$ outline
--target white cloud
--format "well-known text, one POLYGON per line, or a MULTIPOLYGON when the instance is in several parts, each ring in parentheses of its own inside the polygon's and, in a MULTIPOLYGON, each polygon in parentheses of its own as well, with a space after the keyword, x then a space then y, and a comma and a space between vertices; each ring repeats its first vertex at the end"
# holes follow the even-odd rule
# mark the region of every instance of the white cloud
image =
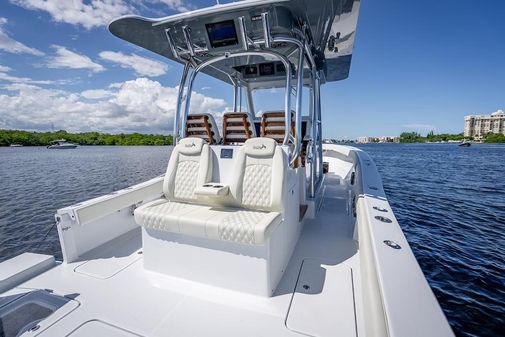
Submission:
POLYGON ((94 0, 85 4, 83 0, 11 0, 11 2, 26 9, 43 11, 48 13, 55 22, 62 22, 75 25, 80 25, 87 29, 107 25, 113 19, 133 11, 132 7, 122 0, 94 0))
POLYGON ((185 12, 194 9, 193 6, 187 4, 185 1, 181 0, 148 0, 148 2, 157 3, 161 3, 166 5, 170 8, 176 10, 180 12, 185 12))
POLYGON ((48 13, 54 21, 66 23, 74 25, 79 25, 87 29, 103 26, 105 26, 112 20, 123 15, 136 12, 138 8, 147 7, 143 4, 163 4, 176 11, 183 12, 194 9, 194 6, 189 5, 183 0, 94 0, 90 1, 78 0, 10 0, 10 2, 26 9, 40 11, 48 13))
MULTIPOLYGON (((13 83, 32 84, 46 85, 55 84, 68 84, 73 83, 73 80, 68 79, 62 80, 36 80, 31 78, 23 77, 18 77, 7 74, 3 71, 2 72, 2 68, 0 65, 0 83, 1 81, 13 83)), ((11 69, 7 67, 6 67, 3 68, 8 68, 9 71, 11 69)))
POLYGON ((20 42, 13 39, 8 35, 3 26, 7 23, 8 20, 6 18, 0 17, 0 50, 12 53, 21 54, 31 54, 37 56, 41 56, 45 53, 34 48, 29 47, 20 42))
POLYGON ((88 57, 69 50, 62 46, 55 45, 51 46, 56 50, 56 55, 48 59, 47 66, 50 68, 61 68, 84 69, 88 69, 94 72, 100 72, 106 70, 103 66, 99 64, 94 62, 88 57))
MULTIPOLYGON (((79 94, 61 90, 43 88, 35 85, 20 83, 14 83, 4 87, 9 94, 0 94, 0 128, 14 129, 45 130, 51 129, 52 123, 56 128, 74 132, 92 130, 110 132, 128 132, 137 131, 141 132, 164 133, 172 129, 177 95, 177 87, 164 87, 158 82, 143 77, 138 79, 115 84, 113 88, 88 90, 79 94)), ((204 111, 219 115, 227 109, 225 100, 210 97, 195 92, 192 96, 191 111, 204 111)))
POLYGON ((103 51, 98 55, 103 59, 117 63, 123 68, 129 68, 134 69, 137 75, 142 76, 147 76, 154 77, 166 74, 168 70, 168 65, 166 64, 152 59, 139 56, 133 53, 129 55, 124 54, 120 52, 107 51, 103 51))
POLYGON ((12 69, 6 66, 4 66, 0 65, 0 72, 7 72, 11 70, 12 70, 12 69))
POLYGON ((101 99, 112 96, 113 94, 112 92, 107 90, 101 89, 96 89, 92 90, 86 90, 82 92, 81 91, 81 96, 88 99, 101 99))

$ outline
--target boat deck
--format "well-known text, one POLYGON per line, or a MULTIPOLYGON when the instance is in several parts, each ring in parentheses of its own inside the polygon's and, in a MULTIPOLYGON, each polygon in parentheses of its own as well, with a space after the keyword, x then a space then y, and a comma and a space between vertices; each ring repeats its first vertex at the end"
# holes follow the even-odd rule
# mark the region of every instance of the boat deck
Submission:
POLYGON ((256 296, 201 284, 148 271, 143 268, 141 249, 141 231, 136 229, 90 252, 78 262, 60 265, 8 292, 4 296, 25 292, 30 289, 47 289, 52 292, 73 298, 79 305, 47 329, 29 333, 40 336, 83 336, 90 333, 120 336, 290 336, 301 334, 323 336, 357 336, 362 325, 359 260, 356 242, 353 238, 353 222, 348 212, 346 187, 339 184, 339 177, 328 175, 326 179, 323 199, 317 219, 306 221, 301 236, 285 273, 273 297, 269 298, 256 296))

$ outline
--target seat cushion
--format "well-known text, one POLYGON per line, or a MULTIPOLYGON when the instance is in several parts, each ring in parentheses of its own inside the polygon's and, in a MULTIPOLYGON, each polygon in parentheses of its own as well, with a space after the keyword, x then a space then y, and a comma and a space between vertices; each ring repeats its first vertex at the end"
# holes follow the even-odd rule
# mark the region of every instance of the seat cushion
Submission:
POLYGON ((167 199, 161 198, 141 206, 134 211, 134 215, 136 223, 144 227, 159 230, 171 232, 180 232, 179 227, 179 217, 185 214, 195 212, 203 208, 208 209, 209 207, 193 204, 179 202, 169 201, 167 199))
POLYGON ((219 240, 228 241, 244 244, 257 245, 265 244, 271 233, 281 222, 281 214, 278 212, 266 212, 241 209, 236 209, 232 211, 226 210, 221 210, 222 217, 218 216, 210 219, 207 223, 206 229, 207 237, 219 240))
POLYGON ((267 212, 242 209, 221 207, 217 208, 209 206, 190 204, 169 201, 165 199, 158 199, 136 209, 134 213, 136 222, 140 225, 148 228, 217 240, 227 241, 244 244, 261 245, 265 243, 273 230, 281 223, 281 214, 277 212, 267 212))

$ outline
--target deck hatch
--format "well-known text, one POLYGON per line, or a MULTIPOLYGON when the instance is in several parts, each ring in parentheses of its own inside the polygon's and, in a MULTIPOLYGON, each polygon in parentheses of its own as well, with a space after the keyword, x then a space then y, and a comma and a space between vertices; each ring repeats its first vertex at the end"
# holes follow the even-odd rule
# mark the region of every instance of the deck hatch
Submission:
POLYGON ((335 265, 327 265, 316 259, 304 259, 286 321, 287 329, 308 335, 321 337, 332 336, 345 336, 349 337, 356 336, 356 323, 352 269, 348 266, 342 263, 335 265))

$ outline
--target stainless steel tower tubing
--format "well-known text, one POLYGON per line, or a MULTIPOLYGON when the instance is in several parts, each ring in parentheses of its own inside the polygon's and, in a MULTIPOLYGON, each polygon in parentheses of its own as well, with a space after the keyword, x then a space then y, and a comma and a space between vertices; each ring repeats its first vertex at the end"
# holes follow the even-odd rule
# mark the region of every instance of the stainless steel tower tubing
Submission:
MULTIPOLYGON (((295 110, 296 110, 295 121, 295 147, 293 153, 292 158, 290 158, 290 164, 292 167, 298 158, 301 151, 301 131, 302 117, 301 113, 302 107, 302 97, 304 74, 304 50, 303 45, 299 47, 299 56, 297 72, 297 98, 295 110)), ((285 134, 289 137, 290 133, 285 134)))
MULTIPOLYGON (((229 58, 247 56, 256 56, 265 57, 265 55, 270 55, 280 60, 283 64, 286 70, 286 83, 285 104, 286 124, 286 128, 288 129, 291 124, 291 117, 290 113, 291 101, 291 97, 290 93, 292 73, 290 64, 288 59, 282 55, 272 51, 249 51, 245 52, 241 52, 232 54, 226 54, 209 59, 196 66, 189 79, 184 112, 182 118, 181 125, 184 126, 186 122, 189 111, 189 104, 191 97, 194 80, 197 74, 204 68, 215 63, 229 58)), ((186 137, 185 128, 183 128, 183 137, 186 137)))
POLYGON ((176 106, 176 110, 174 118, 174 144, 175 146, 178 142, 180 137, 179 136, 179 126, 181 105, 182 103, 187 76, 191 67, 189 62, 186 62, 184 66, 178 90, 178 96, 176 106))

